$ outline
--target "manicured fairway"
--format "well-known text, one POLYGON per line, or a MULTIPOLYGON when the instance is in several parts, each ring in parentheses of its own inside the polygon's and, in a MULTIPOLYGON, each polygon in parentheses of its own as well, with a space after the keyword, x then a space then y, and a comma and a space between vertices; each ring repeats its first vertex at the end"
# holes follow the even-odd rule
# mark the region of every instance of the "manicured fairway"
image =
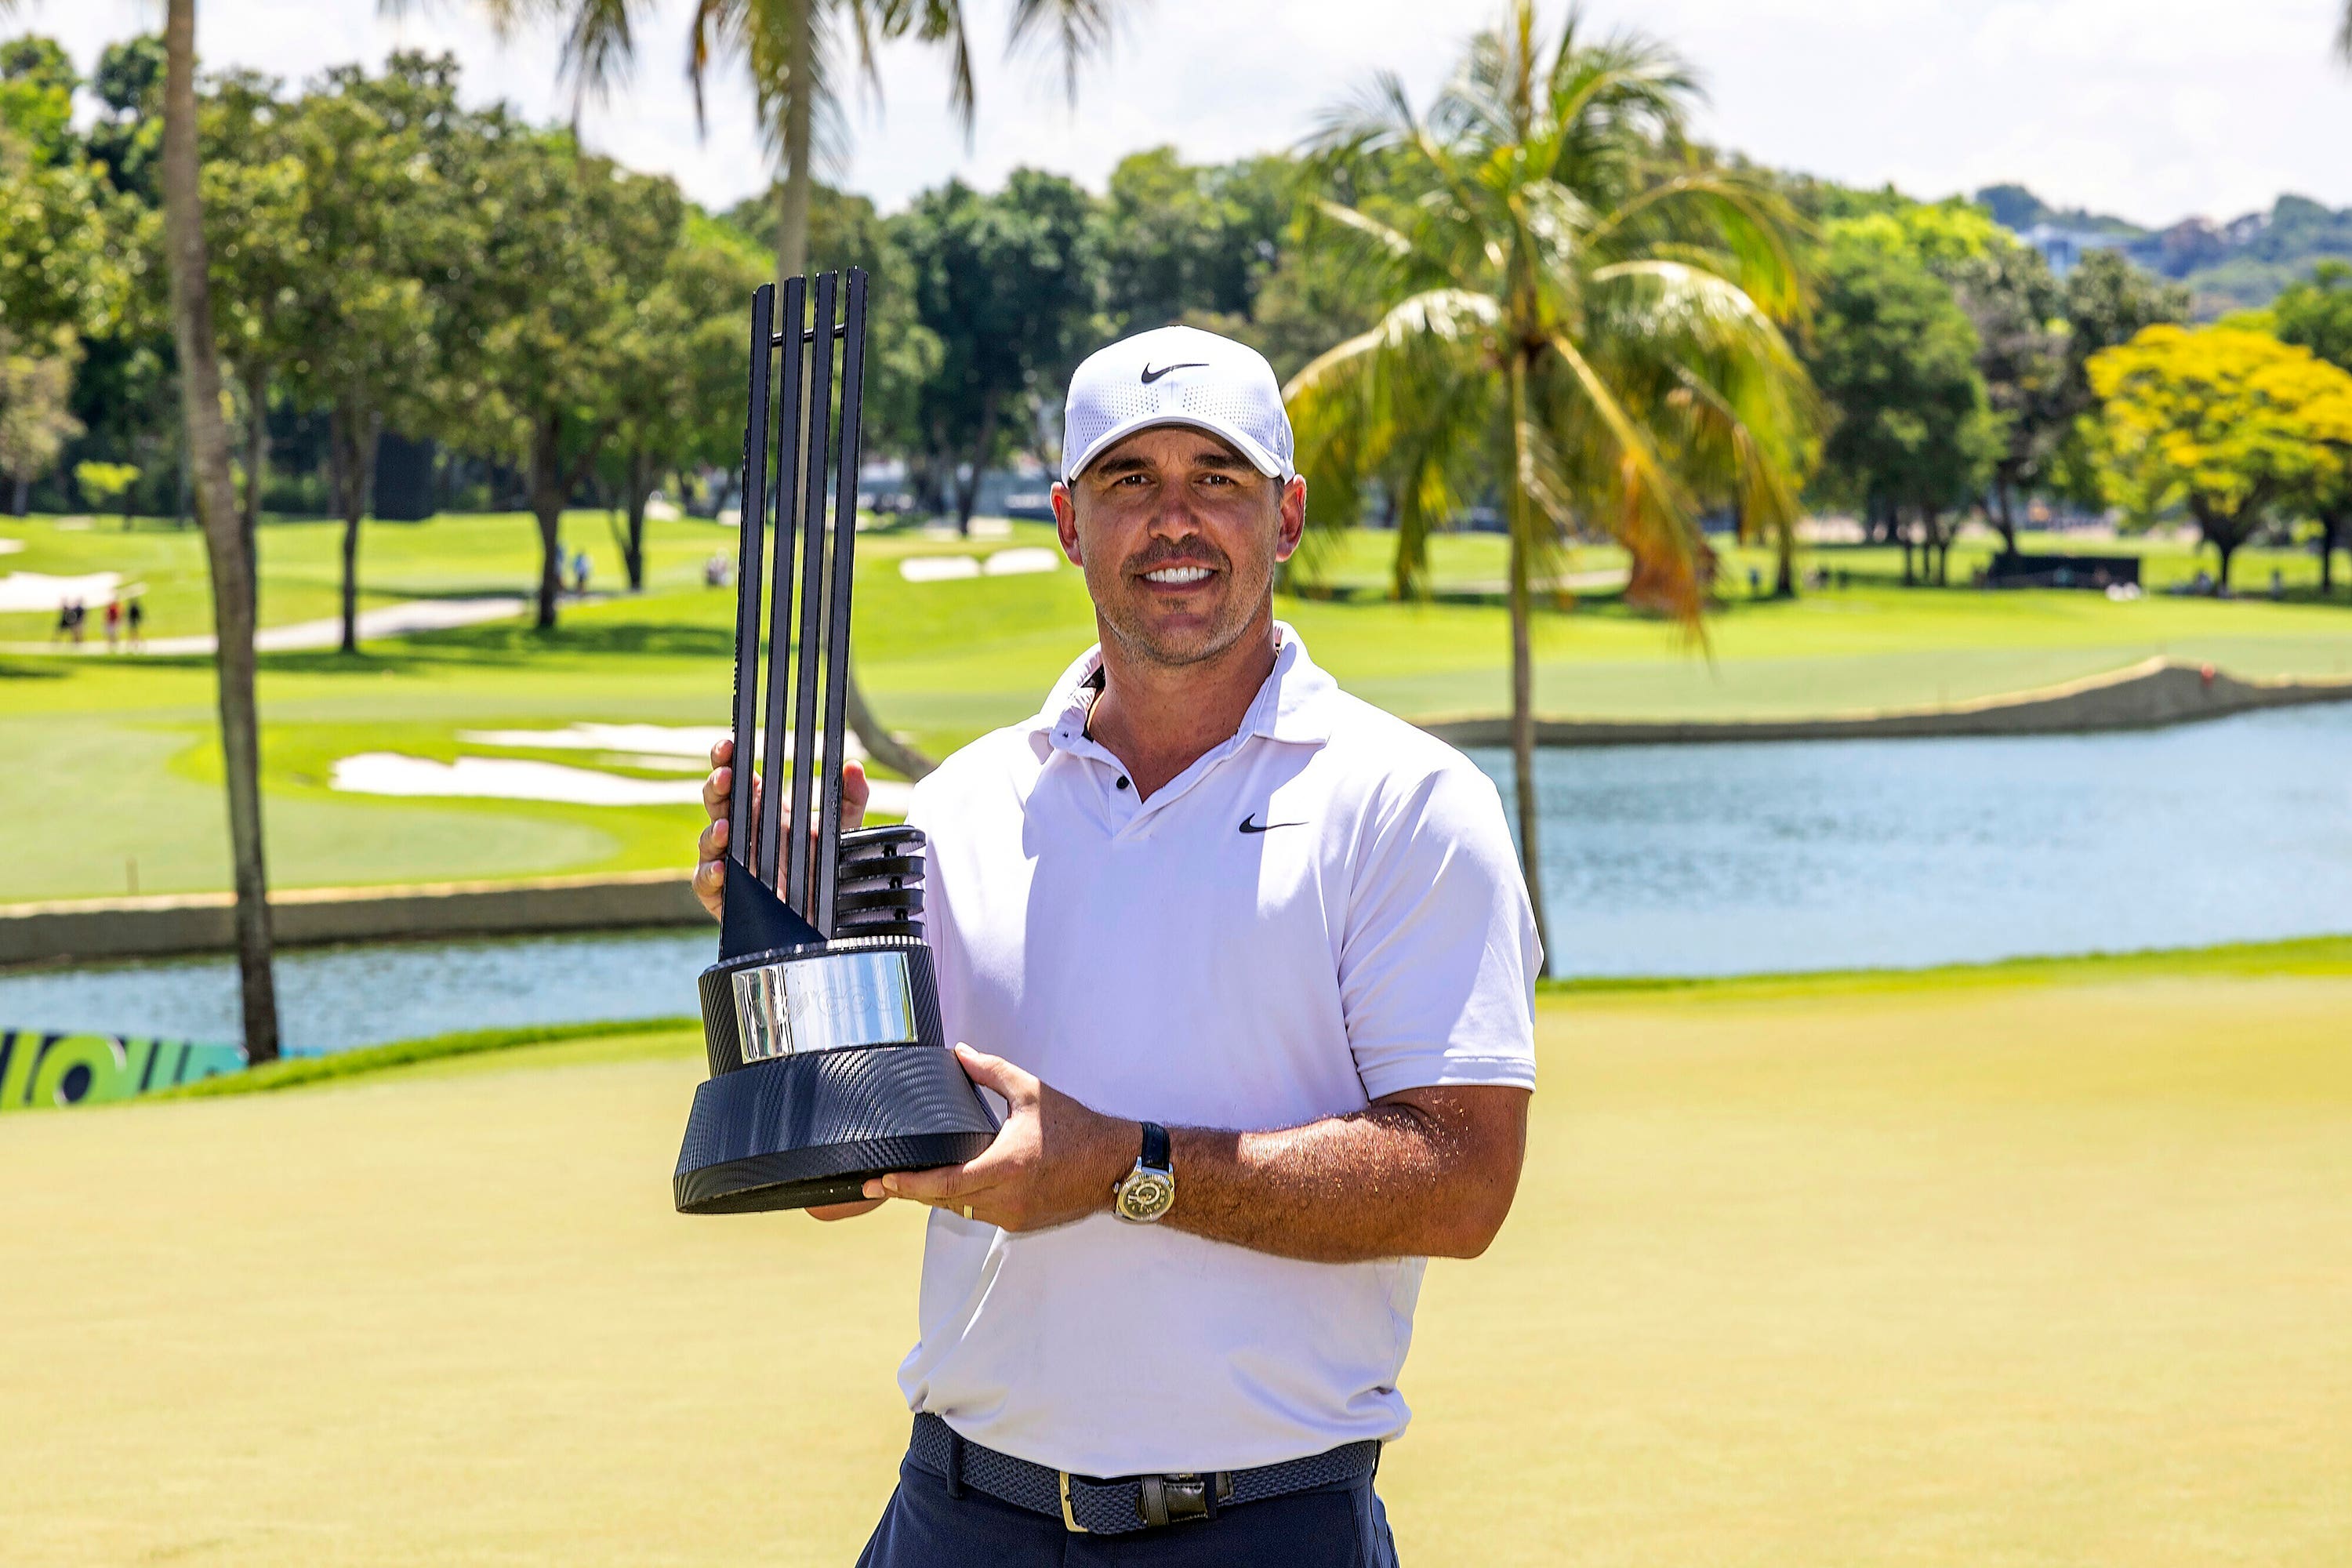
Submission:
MULTIPOLYGON (((509 623, 371 643, 355 658, 323 651, 263 657, 264 769, 274 883, 314 887, 635 869, 678 863, 695 826, 695 807, 357 796, 328 787, 338 758, 374 750, 443 762, 484 752, 460 732, 616 721, 709 726, 726 716, 734 595, 701 585, 700 565, 734 537, 710 522, 683 521, 655 526, 649 592, 565 609, 552 635, 509 623)), ((2250 675, 2352 675, 2352 603, 2151 599, 2118 605, 2089 594, 1905 590, 1875 581, 1783 604, 1736 601, 1711 619, 1706 647, 1604 601, 1538 618, 1538 706, 1546 716, 1605 718, 1800 717, 1957 700, 2045 686, 2166 654, 2250 675)), ((0 902, 225 888, 227 873, 208 660, 0 656, 0 902)), ((908 554, 975 554, 1049 545, 1050 530, 1022 523, 1005 540, 940 541, 904 531, 861 537, 856 627, 858 668, 880 714, 937 754, 1034 710, 1046 686, 1094 632, 1077 571, 908 584, 898 569, 908 554)), ((1417 720, 1498 713, 1507 706, 1505 614, 1491 604, 1339 602, 1283 596, 1277 604, 1322 661, 1359 695, 1417 720)), ((494 517, 370 526, 367 580, 386 596, 515 591, 530 580, 536 546, 526 519, 494 517)), ((202 594, 188 535, 67 531, 42 522, 25 531, 39 548, 0 558, 0 570, 82 571, 117 547, 172 557, 182 611, 159 611, 154 634, 201 628, 202 594)), ((284 620, 331 611, 332 529, 303 523, 262 531, 267 604, 284 620)), ((506 746, 493 754, 677 780, 619 758, 506 746)), ((1467 583, 1491 565, 1491 539, 1447 540, 1441 579, 1467 583)), ((567 536, 597 554, 599 584, 621 580, 601 516, 574 513, 567 536)), ((1379 539, 1356 536, 1336 564, 1373 560, 1379 539)), ((1884 552, 1853 553, 1857 567, 1889 568, 1884 552)))
MULTIPOLYGON (((1533 1151, 1517 1213, 1486 1259, 1432 1267, 1404 1389, 1421 1414, 1381 1472, 1407 1563, 1668 1566, 2337 1564, 2352 1558, 2352 948, 2340 942, 2195 959, 2011 966, 1988 973, 1575 991, 1546 998, 1533 1151)), ((0 1128, 0 1285, 16 1352, 0 1384, 0 1558, 47 1564, 847 1563, 881 1503, 905 1430, 890 1373, 911 1332, 919 1223, 911 1211, 826 1228, 793 1216, 687 1221, 669 1213, 666 1184, 698 1059, 678 1036, 572 1041, 284 1093, 9 1118, 0 1128)))

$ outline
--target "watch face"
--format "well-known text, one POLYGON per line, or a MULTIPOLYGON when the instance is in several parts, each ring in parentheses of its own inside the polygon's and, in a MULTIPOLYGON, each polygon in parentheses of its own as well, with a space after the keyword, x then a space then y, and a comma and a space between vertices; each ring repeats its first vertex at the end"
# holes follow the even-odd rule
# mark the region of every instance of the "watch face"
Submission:
POLYGON ((1174 1183, 1170 1173, 1139 1169, 1122 1183, 1118 1193, 1117 1208, 1121 1217, 1137 1222, 1156 1221, 1169 1211, 1174 1197, 1174 1183))

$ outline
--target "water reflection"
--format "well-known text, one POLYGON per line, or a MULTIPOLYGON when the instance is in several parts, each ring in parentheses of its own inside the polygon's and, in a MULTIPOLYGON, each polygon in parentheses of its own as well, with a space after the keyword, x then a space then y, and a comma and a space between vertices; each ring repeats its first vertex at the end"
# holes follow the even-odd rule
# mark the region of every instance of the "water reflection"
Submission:
MULTIPOLYGON (((1538 761, 1548 902, 1560 974, 1698 974, 1945 962, 2352 931, 2352 703, 2135 734, 1973 740, 1766 743, 1548 752, 1538 761)), ((464 1028, 683 1014, 694 1009, 694 978, 715 954, 714 931, 706 929, 290 951, 280 958, 281 1005, 291 1048, 320 1051, 464 1028)), ((226 1040, 238 1031, 235 970, 225 959, 0 974, 0 1025, 226 1040)), ((1507 752, 1480 750, 1474 755, 1509 797, 1507 752)))

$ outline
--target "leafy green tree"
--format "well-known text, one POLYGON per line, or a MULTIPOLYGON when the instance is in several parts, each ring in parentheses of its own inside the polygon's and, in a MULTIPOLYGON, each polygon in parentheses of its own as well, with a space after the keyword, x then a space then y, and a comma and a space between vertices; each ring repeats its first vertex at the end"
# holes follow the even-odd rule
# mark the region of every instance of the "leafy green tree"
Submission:
POLYGON ((249 566, 254 559, 255 536, 267 467, 267 416, 270 385, 289 362, 308 350, 294 322, 299 286, 309 263, 305 223, 309 189, 302 163, 289 148, 287 112, 275 79, 250 72, 233 72, 215 81, 201 108, 204 152, 203 187, 217 331, 244 402, 244 490, 239 519, 249 566))
POLYGON ((160 175, 163 133, 163 101, 167 65, 164 39, 160 34, 136 36, 105 47, 90 85, 100 109, 84 136, 91 156, 104 166, 112 187, 148 208, 161 211, 163 199, 160 175))
POLYGON ((2190 307, 2189 290, 2141 269, 2115 250, 2095 250, 2084 257, 2064 279, 2061 306, 2065 323, 2066 370, 2063 403, 2066 427, 2050 461, 2048 483, 2053 491, 2085 506, 2103 506, 2105 492, 2095 458, 2098 399, 2089 379, 2088 362, 2102 351, 2129 342, 2147 326, 2187 321, 2190 307))
MULTIPOLYGON (((2339 369, 2352 371, 2352 265, 2332 261, 2319 263, 2309 279, 2291 286, 2273 301, 2272 312, 2280 340, 2306 348, 2339 369)), ((2318 541, 2323 594, 2333 593, 2333 557, 2339 546, 2352 546, 2352 485, 2327 484, 2318 487, 2310 500, 2321 530, 2318 541)))
MULTIPOLYGON (((121 310, 129 279, 120 263, 106 190, 92 167, 79 160, 65 121, 49 126, 47 146, 0 121, 0 470, 14 481, 7 509, 21 516, 27 508, 31 483, 54 466, 65 444, 83 429, 71 409, 75 372, 83 356, 82 334, 106 329, 121 310)), ((68 90, 56 83, 59 52, 45 39, 39 47, 12 46, 5 68, 24 72, 0 86, 24 88, 43 102, 68 90)))
POLYGON ((118 501, 126 501, 141 475, 135 466, 99 461, 84 461, 74 466, 74 476, 77 486, 94 509, 102 510, 118 501))
POLYGON ((52 39, 34 35, 0 42, 0 122, 29 147, 35 156, 47 163, 65 163, 79 156, 79 140, 72 124, 72 97, 81 83, 64 49, 52 39))
POLYGON ((2088 372, 2103 403, 2099 458, 2117 502, 2143 521, 2171 506, 2184 506, 2219 557, 2219 584, 2228 590, 2232 559, 2274 502, 2336 478, 2352 448, 2352 375, 2300 347, 2265 334, 2220 327, 2195 330, 2157 325, 2093 358, 2088 372))
POLYGON ((1826 256, 1810 361, 1814 383, 1838 413, 1822 451, 1822 487, 1859 508, 1865 516, 1892 522, 1903 544, 1906 582, 1915 581, 1913 523, 1918 526, 1931 575, 1942 582, 1954 519, 1980 490, 2001 447, 2001 434, 1976 365, 1979 341, 1949 289, 1909 255, 1852 235, 1832 244, 1826 256))
POLYGON ((641 592, 645 583, 646 503, 663 467, 726 462, 740 453, 744 345, 739 307, 765 275, 767 259, 758 247, 723 223, 689 211, 681 242, 671 251, 657 286, 635 302, 619 342, 614 439, 627 525, 618 542, 630 588, 641 592))
POLYGON ((342 650, 356 653, 358 555, 363 521, 373 499, 374 454, 383 428, 426 424, 438 405, 449 272, 467 259, 466 235, 494 214, 471 214, 477 142, 457 100, 455 61, 396 52, 378 77, 351 66, 331 70, 284 116, 278 140, 284 154, 256 171, 265 191, 282 180, 283 195, 237 258, 251 314, 261 319, 255 353, 278 369, 298 403, 329 411, 331 471, 343 531, 341 554, 342 650))
POLYGON ((1278 264, 1291 220, 1298 168, 1288 157, 1266 155, 1222 165, 1186 165, 1172 146, 1129 154, 1110 174, 1103 226, 1108 312, 1120 332, 1137 331, 1181 321, 1219 329, 1250 317, 1259 290, 1278 264))
MULTIPOLYGON (((814 185, 811 202, 809 253, 834 268, 863 268, 870 277, 864 446, 872 453, 887 453, 919 462, 926 457, 919 399, 940 366, 943 350, 937 335, 918 319, 913 266, 868 197, 814 185)), ((780 195, 773 189, 730 209, 728 221, 774 253, 780 195)), ((740 406, 733 415, 738 427, 722 461, 731 463, 740 453, 740 406)), ((742 299, 729 302, 730 320, 741 316, 742 299)))
POLYGON ((2017 550, 2016 498, 2041 488, 2074 416, 2067 404, 2067 341, 2060 286, 2040 253, 2019 244, 1997 244, 1953 270, 1955 292, 1978 337, 1976 365, 2000 439, 1990 467, 1989 515, 2010 551, 2017 550))
POLYGON ((552 628, 562 587, 561 512, 622 421, 618 390, 627 370, 626 343, 637 304, 657 290, 682 229, 684 205, 672 181, 633 174, 581 151, 570 133, 529 131, 495 111, 485 117, 464 256, 451 264, 452 320, 439 335, 457 361, 443 405, 452 438, 478 449, 508 452, 524 464, 542 550, 536 625, 552 628))
POLYGON ((0 326, 0 471, 15 480, 10 510, 16 516, 26 515, 31 482, 55 464, 66 442, 81 432, 81 426, 68 410, 73 374, 80 355, 79 344, 69 331, 60 329, 49 343, 20 343, 5 326, 0 326))
POLYGON ((1696 89, 1685 65, 1660 46, 1628 37, 1593 42, 1573 16, 1554 40, 1539 35, 1532 0, 1517 0, 1497 26, 1473 38, 1463 68, 1423 116, 1392 76, 1327 123, 1309 177, 1318 221, 1358 238, 1356 256, 1385 309, 1375 325, 1306 365, 1286 387, 1318 526, 1355 521, 1367 476, 1386 472, 1405 481, 1400 551, 1463 510, 1486 483, 1499 486, 1507 521, 1512 732, 1521 853, 1540 927, 1543 909, 1535 786, 1531 585, 1538 564, 1570 529, 1605 530, 1627 544, 1669 608, 1693 626, 1699 616, 1697 497, 1730 492, 1756 513, 1794 510, 1794 456, 1807 426, 1811 394, 1781 328, 1803 309, 1791 213, 1763 184, 1686 153, 1683 121, 1696 89))
POLYGON ((1103 271, 1092 197, 1065 177, 1025 169, 1014 171, 1003 192, 985 195, 957 181, 920 195, 896 226, 896 234, 913 268, 918 316, 942 344, 942 365, 924 388, 918 405, 928 448, 943 474, 958 475, 954 503, 959 530, 967 533, 981 479, 987 467, 1011 451, 1037 445, 1041 400, 1054 395, 1102 330, 1098 316, 1103 271))

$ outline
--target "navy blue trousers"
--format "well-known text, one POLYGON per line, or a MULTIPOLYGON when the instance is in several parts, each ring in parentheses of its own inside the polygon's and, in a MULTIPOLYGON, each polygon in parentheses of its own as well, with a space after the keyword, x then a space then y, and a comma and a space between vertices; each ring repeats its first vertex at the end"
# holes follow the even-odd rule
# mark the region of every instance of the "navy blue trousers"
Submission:
POLYGON ((1223 1510, 1215 1520, 1196 1520, 1121 1535, 1070 1533, 1060 1520, 1019 1509, 966 1487, 961 1498, 950 1497, 944 1479, 905 1462, 899 1484, 859 1561, 859 1568, 1397 1568, 1393 1542, 1370 1478, 1223 1510))

